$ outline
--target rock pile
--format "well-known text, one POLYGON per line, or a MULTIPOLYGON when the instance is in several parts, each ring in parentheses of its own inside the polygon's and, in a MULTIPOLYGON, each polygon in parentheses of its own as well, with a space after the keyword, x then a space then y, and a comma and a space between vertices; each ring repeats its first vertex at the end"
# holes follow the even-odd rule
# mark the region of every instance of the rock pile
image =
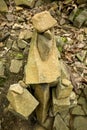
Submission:
MULTIPOLYGON (((23 81, 24 81, 26 85, 20 83, 11 85, 8 91, 7 97, 10 102, 10 108, 26 118, 35 110, 35 117, 37 121, 40 124, 36 124, 34 128, 36 130, 64 130, 69 130, 69 123, 70 115, 68 114, 69 108, 73 108, 77 103, 76 95, 75 94, 73 90, 73 86, 70 80, 70 75, 69 75, 65 65, 62 60, 59 60, 58 53, 58 51, 56 47, 55 37, 53 28, 56 23, 56 20, 51 16, 49 12, 45 11, 40 13, 33 16, 32 21, 35 29, 32 35, 32 39, 29 52, 28 59, 27 63, 25 67, 25 73, 23 81), (28 87, 30 84, 30 89, 33 90, 29 92, 26 87, 28 87), (38 104, 39 101, 39 106, 38 104)), ((12 67, 9 68, 12 70, 12 67)))

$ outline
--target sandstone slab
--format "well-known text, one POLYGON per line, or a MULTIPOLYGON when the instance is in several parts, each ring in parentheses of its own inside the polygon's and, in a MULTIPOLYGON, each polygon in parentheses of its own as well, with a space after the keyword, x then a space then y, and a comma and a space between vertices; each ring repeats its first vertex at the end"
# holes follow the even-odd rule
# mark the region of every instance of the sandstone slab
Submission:
POLYGON ((77 116, 76 118, 75 116, 74 123, 74 129, 77 130, 87 130, 87 117, 81 116, 77 116))
MULTIPOLYGON (((32 113, 39 103, 38 102, 31 94, 28 90, 23 88, 23 93, 21 94, 15 92, 15 90, 14 92, 12 88, 10 88, 7 95, 7 99, 8 99, 13 110, 17 113, 21 115, 26 118, 32 113)), ((18 91, 16 88, 17 92, 18 92, 18 91)))
POLYGON ((54 120, 53 130, 69 130, 69 129, 64 122, 61 117, 57 114, 54 120))
POLYGON ((31 7, 33 7, 35 2, 35 0, 14 0, 17 6, 18 5, 25 5, 31 7))
POLYGON ((37 32, 43 32, 53 27, 57 22, 50 14, 48 11, 44 11, 40 13, 39 13, 34 16, 33 16, 32 20, 34 28, 37 30, 39 31, 37 32))
POLYGON ((50 104, 49 101, 50 97, 49 84, 42 84, 40 85, 34 85, 35 91, 35 93, 34 94, 36 98, 39 102, 39 104, 36 110, 36 115, 39 122, 42 123, 45 121, 48 115, 49 105, 50 104))
MULTIPOLYGON (((33 38, 32 39, 29 53, 28 60, 27 64, 25 68, 25 77, 24 77, 26 85, 27 84, 34 84, 47 83, 51 83, 57 80, 57 78, 61 75, 60 64, 58 58, 58 52, 56 46, 55 39, 54 41, 54 36, 53 34, 52 41, 52 46, 50 50, 49 55, 47 59, 47 60, 44 61, 42 60, 37 47, 37 41, 38 33, 35 31, 33 35, 33 38)), ((44 54, 45 56, 45 53, 44 54)))
POLYGON ((0 12, 7 12, 8 10, 7 6, 4 0, 0 0, 0 12))

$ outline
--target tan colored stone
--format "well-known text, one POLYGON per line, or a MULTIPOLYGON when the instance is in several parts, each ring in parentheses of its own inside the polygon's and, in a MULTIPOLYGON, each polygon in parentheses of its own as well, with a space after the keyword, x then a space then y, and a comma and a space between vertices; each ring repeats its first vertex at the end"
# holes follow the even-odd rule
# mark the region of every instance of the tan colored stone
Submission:
POLYGON ((35 0, 14 0, 17 6, 18 5, 25 5, 31 7, 33 7, 35 2, 35 0))
POLYGON ((50 51, 48 60, 44 61, 43 62, 38 51, 37 44, 37 32, 34 32, 32 40, 30 49, 29 53, 28 60, 27 64, 25 68, 25 77, 24 77, 26 85, 27 84, 33 84, 48 83, 55 82, 60 75, 61 75, 60 64, 58 58, 58 52, 56 46, 56 44, 53 36, 53 41, 51 50, 50 51))
POLYGON ((26 89, 22 90, 25 91, 21 94, 16 93, 12 90, 9 89, 7 96, 8 101, 9 99, 10 104, 14 111, 18 113, 24 117, 26 118, 32 113, 39 103, 38 102, 31 94, 32 93, 28 93, 30 92, 26 89))
POLYGON ((15 93, 19 94, 23 94, 24 90, 20 85, 21 84, 14 84, 10 85, 9 91, 13 91, 15 93))
POLYGON ((51 40, 52 38, 52 34, 50 30, 46 30, 48 31, 45 31, 43 35, 48 39, 51 40))
POLYGON ((70 104, 70 98, 68 97, 62 99, 58 99, 56 98, 55 89, 52 90, 52 95, 53 109, 53 114, 55 115, 59 112, 66 110, 65 109, 69 108, 70 104))
POLYGON ((49 86, 48 84, 43 84, 39 85, 34 85, 35 90, 35 94, 34 94, 36 98, 39 102, 39 104, 36 110, 36 115, 39 122, 42 123, 46 120, 48 113, 49 106, 50 102, 49 104, 50 95, 49 86))
POLYGON ((57 114, 54 120, 53 130, 69 130, 69 129, 66 125, 65 123, 60 116, 60 115, 57 114))
POLYGON ((8 10, 7 6, 4 0, 0 0, 0 12, 7 12, 8 10))
POLYGON ((69 97, 72 91, 73 87, 70 81, 66 79, 61 79, 61 80, 60 79, 56 89, 56 96, 58 99, 62 99, 67 97, 69 97), (62 81, 61 80, 62 80, 62 81), (67 87, 66 86, 67 86, 67 87))
POLYGON ((35 125, 33 130, 48 130, 46 129, 40 125, 38 124, 35 125))
POLYGON ((50 14, 48 11, 44 11, 40 13, 39 13, 34 16, 33 17, 32 19, 33 25, 37 31, 38 30, 39 32, 43 32, 53 27, 57 22, 50 14))

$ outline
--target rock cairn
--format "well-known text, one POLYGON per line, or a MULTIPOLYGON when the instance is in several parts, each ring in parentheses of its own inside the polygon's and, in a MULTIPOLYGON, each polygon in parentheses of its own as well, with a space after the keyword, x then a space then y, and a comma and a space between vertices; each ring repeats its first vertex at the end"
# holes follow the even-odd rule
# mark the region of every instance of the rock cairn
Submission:
POLYGON ((15 111, 26 118, 28 118, 31 113, 35 110, 35 115, 36 119, 39 124, 36 124, 34 128, 36 130, 64 130, 69 130, 69 118, 70 118, 67 114, 67 117, 65 116, 67 112, 68 114, 69 109, 75 106, 77 102, 75 93, 73 91, 73 86, 70 80, 70 76, 66 66, 64 62, 63 61, 59 59, 58 51, 56 47, 56 45, 55 38, 53 26, 58 22, 52 17, 48 11, 44 11, 35 15, 32 19, 33 25, 35 29, 32 35, 32 39, 28 57, 28 59, 27 63, 25 67, 25 71, 24 80, 23 78, 24 83, 20 82, 16 84, 11 85, 8 92, 7 97, 10 102, 9 109, 11 109, 15 111), (33 91, 34 92, 30 92, 25 88, 29 86, 33 91), (60 115, 62 115, 64 119, 65 120, 62 119, 60 115))

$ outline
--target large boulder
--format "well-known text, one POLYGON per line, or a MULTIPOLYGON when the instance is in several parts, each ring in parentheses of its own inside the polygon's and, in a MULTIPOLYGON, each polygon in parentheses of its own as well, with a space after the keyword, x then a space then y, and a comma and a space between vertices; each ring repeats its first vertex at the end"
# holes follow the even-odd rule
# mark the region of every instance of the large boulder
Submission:
POLYGON ((34 16, 33 17, 32 19, 33 25, 36 30, 38 30, 38 32, 43 32, 53 27, 57 22, 50 14, 48 11, 44 11, 44 12, 39 13, 34 16))
MULTIPOLYGON (((39 51, 38 47, 37 46, 37 40, 39 44, 38 37, 38 33, 35 31, 33 35, 33 37, 31 43, 28 59, 27 66, 26 64, 25 71, 25 75, 24 79, 26 84, 35 84, 46 83, 50 83, 55 82, 60 75, 61 75, 60 64, 58 58, 58 51, 56 47, 56 44, 54 39, 54 35, 52 33, 52 41, 48 40, 48 46, 49 46, 49 42, 51 43, 51 47, 47 47, 49 48, 47 49, 46 50, 47 43, 43 46, 46 46, 42 49, 44 49, 44 54, 40 52, 39 51), (42 54, 44 58, 45 56, 44 61, 41 56, 41 55, 42 54), (49 53, 48 51, 49 49, 49 53), (47 54, 47 58, 46 56, 47 54)), ((42 42, 40 42, 42 45, 43 40, 42 42)))

